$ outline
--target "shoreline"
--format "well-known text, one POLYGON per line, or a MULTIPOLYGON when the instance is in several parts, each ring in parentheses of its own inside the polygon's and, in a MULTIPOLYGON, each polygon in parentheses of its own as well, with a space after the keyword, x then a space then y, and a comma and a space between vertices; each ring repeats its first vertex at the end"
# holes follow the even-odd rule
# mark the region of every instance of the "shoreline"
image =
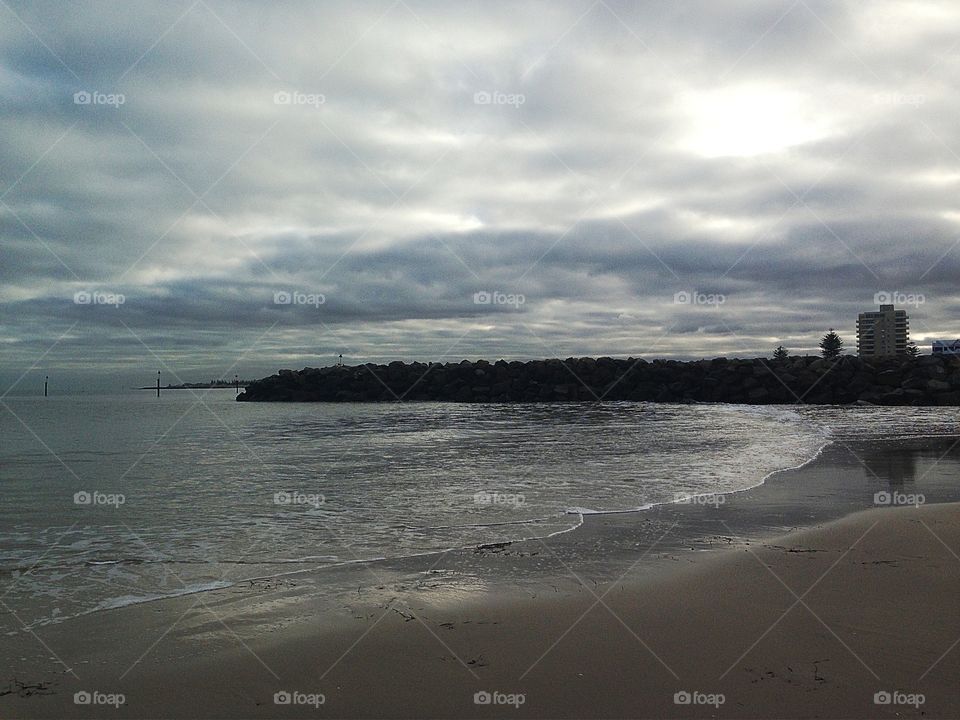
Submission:
MULTIPOLYGON (((140 606, 166 602, 203 593, 212 593, 252 583, 279 581, 305 575, 320 575, 342 569, 359 568, 370 565, 406 566, 453 554, 495 550, 501 548, 542 542, 580 531, 585 527, 609 519, 621 519, 641 521, 645 513, 673 510, 686 510, 689 504, 696 505, 699 498, 734 498, 756 492, 779 477, 789 482, 789 475, 802 471, 821 459, 826 451, 849 445, 845 442, 827 439, 808 459, 796 465, 767 472, 756 484, 744 488, 713 493, 691 493, 685 501, 676 499, 650 503, 645 506, 621 510, 592 510, 588 508, 572 508, 558 517, 569 515, 579 520, 570 527, 554 531, 545 535, 499 539, 491 542, 473 543, 405 555, 345 559, 327 564, 316 565, 303 561, 289 561, 284 564, 309 566, 290 570, 260 574, 223 581, 208 581, 203 584, 212 587, 184 588, 171 594, 140 598, 110 606, 91 608, 82 612, 55 620, 48 619, 30 624, 23 631, 54 626, 95 615, 140 606)), ((960 439, 959 435, 911 436, 888 437, 900 446, 910 443, 932 444, 952 444, 960 439)), ((515 523, 519 525, 534 524, 551 518, 538 518, 534 520, 515 523)), ((877 441, 862 441, 868 445, 877 441)), ((960 488, 956 500, 960 503, 960 488)))
MULTIPOLYGON (((407 555, 343 560, 325 565, 234 579, 223 585, 219 580, 203 583, 209 587, 188 588, 167 595, 139 598, 119 604, 94 608, 55 620, 46 620, 28 624, 26 631, 83 618, 92 615, 135 606, 167 601, 192 595, 226 589, 247 583, 275 580, 310 573, 319 573, 337 568, 379 563, 407 562, 477 549, 484 550, 509 545, 542 541, 579 530, 591 518, 613 515, 634 515, 666 506, 685 504, 684 500, 675 499, 649 503, 645 506, 621 510, 593 510, 586 508, 570 508, 561 516, 576 516, 579 521, 570 527, 539 536, 508 538, 491 542, 462 545, 407 555)), ((819 447, 810 458, 797 465, 773 470, 767 473, 755 485, 723 492, 690 494, 688 501, 704 497, 729 496, 754 490, 778 474, 800 470, 816 461, 835 442, 829 439, 819 447)), ((515 523, 501 523, 522 525, 533 524, 551 518, 539 518, 515 523)), ((935 436, 937 440, 950 439, 950 436, 935 436)))
MULTIPOLYGON (((838 556, 836 549, 813 553, 775 549, 810 544, 803 533, 821 533, 874 513, 886 519, 914 512, 950 515, 950 533, 960 524, 959 452, 950 450, 957 439, 940 437, 855 445, 825 443, 815 456, 797 468, 777 470, 755 487, 731 494, 717 506, 673 502, 637 512, 581 516, 582 524, 556 537, 465 548, 419 556, 310 568, 238 581, 229 587, 125 606, 34 629, 43 646, 25 631, 8 639, 8 665, 14 673, 0 689, 0 711, 15 717, 90 717, 91 709, 72 705, 72 692, 95 689, 125 693, 128 705, 94 715, 114 717, 232 717, 316 716, 317 708, 276 707, 264 691, 318 689, 331 699, 321 712, 332 717, 475 717, 488 716, 573 717, 570 707, 593 717, 703 716, 706 709, 659 705, 619 706, 631 684, 606 688, 615 700, 593 696, 591 709, 568 697, 555 706, 541 698, 519 708, 445 704, 415 696, 383 673, 404 675, 409 665, 423 668, 424 676, 406 677, 406 685, 423 688, 424 681, 468 691, 475 680, 467 669, 494 683, 471 691, 511 692, 504 656, 528 654, 562 622, 568 622, 607 589, 626 614, 657 596, 662 603, 642 627, 661 624, 683 635, 697 619, 687 613, 695 600, 733 602, 725 575, 710 569, 750 552, 770 552, 778 575, 782 561, 838 556), (875 493, 899 488, 923 491, 932 506, 867 510, 875 493), (220 687, 213 697, 188 702, 164 696, 175 686, 191 697, 212 687, 220 687), (351 672, 383 685, 374 705, 351 672), (319 663, 348 663, 354 670, 332 668, 321 684, 319 663), (42 688, 24 691, 17 682, 42 688)), ((632 654, 610 667, 608 653, 583 649, 590 659, 586 670, 603 667, 614 677, 633 662, 646 670, 631 683, 647 682, 660 664, 632 654)), ((840 606, 869 602, 860 592, 892 566, 883 562, 836 592, 840 606)), ((606 613, 612 624, 591 625, 583 647, 631 637, 629 630, 606 613)), ((876 594, 872 602, 882 609, 910 598, 910 588, 898 586, 901 597, 876 594)), ((747 593, 738 612, 749 614, 774 602, 747 593)), ((930 600, 938 608, 960 594, 953 585, 930 600)), ((849 717, 882 717, 883 709, 858 707, 849 717)), ((713 715, 762 718, 726 706, 713 715)), ((764 705, 764 712, 794 718, 783 706, 764 705)), ((908 561, 932 563, 935 546, 908 561)), ((935 582, 955 582, 952 566, 940 565, 946 573, 935 582)), ((813 638, 831 637, 821 626, 813 638)), ((572 669, 580 660, 567 657, 572 669)))
MULTIPOLYGON (((218 621, 208 616, 184 644, 206 652, 174 657, 163 647, 134 663, 121 680, 97 663, 45 689, 55 693, 0 697, 0 708, 13 717, 91 717, 90 709, 72 704, 75 691, 123 695, 124 705, 104 708, 96 717, 317 717, 488 717, 663 717, 798 718, 957 717, 960 699, 954 680, 960 669, 960 654, 950 646, 960 633, 960 615, 953 604, 960 591, 960 560, 949 549, 960 546, 960 502, 925 506, 866 510, 814 527, 716 553, 697 553, 668 572, 583 585, 579 591, 508 597, 476 595, 461 602, 430 593, 379 603, 357 600, 351 625, 317 623, 314 618, 288 624, 269 634, 211 648, 204 637, 218 621), (474 703, 475 693, 524 697, 522 704, 491 707, 474 703), (876 693, 897 693, 923 700, 918 704, 876 705, 876 693), (323 698, 323 704, 277 705, 274 694, 323 698), (675 704, 676 693, 723 700, 717 704, 675 704)), ((91 640, 111 625, 104 622, 88 630, 91 640)))

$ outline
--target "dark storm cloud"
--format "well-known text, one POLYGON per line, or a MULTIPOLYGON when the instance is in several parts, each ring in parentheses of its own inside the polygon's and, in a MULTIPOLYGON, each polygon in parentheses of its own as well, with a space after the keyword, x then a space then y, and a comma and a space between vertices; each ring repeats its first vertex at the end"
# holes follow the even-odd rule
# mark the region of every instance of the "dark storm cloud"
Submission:
POLYGON ((957 80, 960 52, 951 33, 959 12, 949 2, 811 2, 788 2, 395 4, 303 3, 13 3, 0 10, 0 243, 0 367, 14 374, 36 362, 66 332, 44 363, 93 368, 154 365, 157 357, 201 372, 230 364, 245 351, 250 371, 329 362, 339 351, 359 359, 595 354, 701 356, 765 353, 782 342, 795 351, 811 350, 826 327, 838 327, 851 343, 855 316, 883 292, 924 297, 909 310, 915 337, 960 336, 955 281, 960 268, 955 194, 960 180, 957 80), (123 303, 75 303, 77 292, 117 299, 123 303))

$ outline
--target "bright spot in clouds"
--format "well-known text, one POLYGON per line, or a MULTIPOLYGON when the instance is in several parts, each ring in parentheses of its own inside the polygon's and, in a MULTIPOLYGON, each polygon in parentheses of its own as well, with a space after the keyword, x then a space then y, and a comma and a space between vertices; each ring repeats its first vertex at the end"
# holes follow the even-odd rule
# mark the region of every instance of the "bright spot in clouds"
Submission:
MULTIPOLYGON (((826 135, 825 121, 811 112, 810 101, 798 93, 765 86, 748 86, 744 87, 728 87, 691 94, 684 100, 692 129, 682 143, 687 149, 709 158, 728 156, 747 157, 781 152, 795 146, 817 140, 826 135)), ((825 108, 819 108, 820 116, 825 112, 825 108)))

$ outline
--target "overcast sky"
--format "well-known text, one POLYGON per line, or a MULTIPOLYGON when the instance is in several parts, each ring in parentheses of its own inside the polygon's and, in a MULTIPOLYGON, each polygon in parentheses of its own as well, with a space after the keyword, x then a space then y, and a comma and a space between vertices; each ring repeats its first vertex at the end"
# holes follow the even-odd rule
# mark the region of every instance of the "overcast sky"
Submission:
POLYGON ((50 372, 150 378, 161 367, 171 380, 265 375, 280 367, 326 366, 342 351, 346 362, 590 356, 694 357, 767 355, 780 343, 795 353, 813 350, 825 330, 835 326, 853 349, 856 316, 885 294, 910 312, 913 338, 928 352, 930 338, 960 337, 960 122, 960 3, 907 1, 479 2, 53 2, 0 1, 0 373, 5 384, 50 372))

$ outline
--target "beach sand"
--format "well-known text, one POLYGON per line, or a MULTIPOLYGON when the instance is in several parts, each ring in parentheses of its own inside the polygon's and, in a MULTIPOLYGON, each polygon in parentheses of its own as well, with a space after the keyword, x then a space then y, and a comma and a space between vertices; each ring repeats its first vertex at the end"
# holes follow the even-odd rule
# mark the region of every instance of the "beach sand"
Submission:
POLYGON ((432 717, 638 718, 659 717, 801 718, 960 717, 960 503, 869 510, 782 537, 715 552, 690 553, 667 571, 637 578, 629 570, 619 582, 576 584, 577 589, 498 599, 497 593, 446 596, 441 589, 377 603, 356 602, 349 622, 328 623, 287 610, 299 606, 281 595, 269 613, 245 620, 252 626, 274 619, 273 632, 243 638, 243 627, 224 630, 202 600, 188 598, 91 616, 83 635, 65 655, 84 654, 85 662, 31 694, 15 687, 0 699, 0 713, 7 717, 432 717), (160 627, 176 622, 120 680, 117 671, 143 652, 142 646, 124 640, 138 623, 160 627), (124 693, 121 707, 74 705, 75 691, 124 693), (475 693, 491 693, 492 704, 475 704, 475 693), (876 693, 891 693, 892 704, 875 704, 876 693), (277 692, 290 694, 292 704, 275 704, 277 692), (676 693, 690 693, 692 704, 676 704, 676 693))

